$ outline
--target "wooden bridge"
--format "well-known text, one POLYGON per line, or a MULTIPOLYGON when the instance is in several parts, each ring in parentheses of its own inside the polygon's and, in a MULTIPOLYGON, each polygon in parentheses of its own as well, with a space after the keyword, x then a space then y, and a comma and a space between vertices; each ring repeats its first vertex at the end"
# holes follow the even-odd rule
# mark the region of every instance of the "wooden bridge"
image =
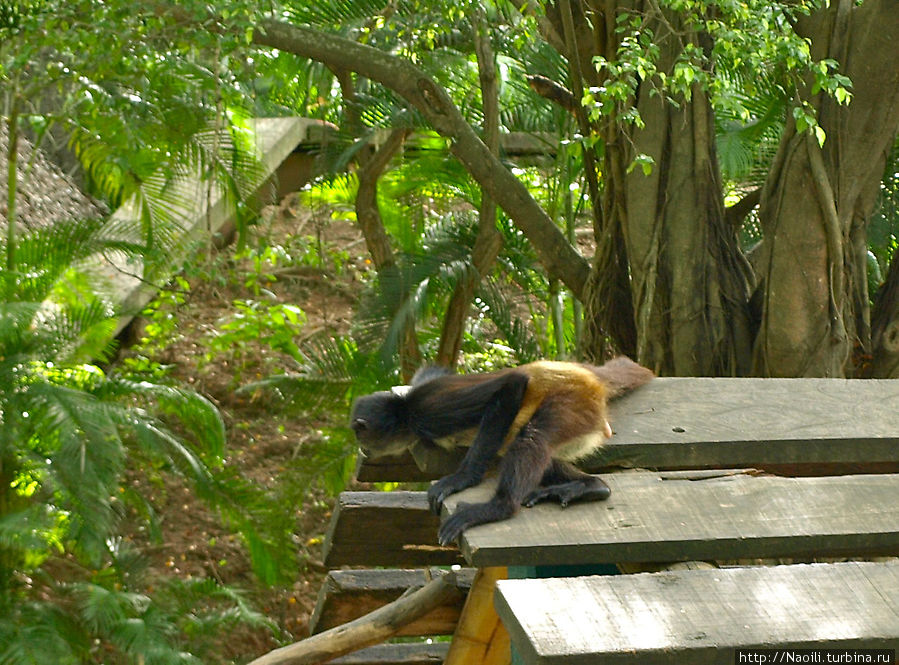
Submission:
MULTIPOLYGON (((460 549, 437 546, 438 518, 428 513, 424 492, 346 492, 341 496, 326 544, 326 564, 333 569, 321 592, 312 631, 322 631, 361 616, 443 572, 434 566, 463 566, 454 578, 459 594, 397 633, 422 639, 371 647, 332 662, 348 664, 389 663, 736 663, 738 651, 747 657, 774 648, 822 663, 825 652, 789 652, 798 649, 876 649, 893 651, 863 653, 882 660, 853 662, 895 662, 899 632, 899 381, 804 379, 681 379, 659 379, 612 405, 613 438, 587 469, 602 473, 614 492, 607 502, 569 505, 540 504, 504 522, 474 527, 461 536, 460 549)), ((364 464, 359 471, 360 480, 400 481, 434 479, 453 469, 457 460, 450 455, 431 459, 423 471, 407 458, 364 464)), ((461 501, 479 501, 491 492, 490 481, 447 500, 443 518, 461 501)))

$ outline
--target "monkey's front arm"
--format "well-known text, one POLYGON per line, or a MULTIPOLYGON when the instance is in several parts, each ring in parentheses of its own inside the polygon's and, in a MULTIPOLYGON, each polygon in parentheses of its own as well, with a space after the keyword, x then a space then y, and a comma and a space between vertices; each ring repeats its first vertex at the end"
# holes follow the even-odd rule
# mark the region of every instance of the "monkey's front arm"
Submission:
MULTIPOLYGON (((519 412, 527 389, 528 375, 517 372, 513 372, 491 379, 497 384, 484 405, 481 421, 474 439, 459 467, 455 472, 440 479, 429 488, 428 493, 429 506, 434 513, 439 515, 444 500, 449 496, 479 483, 504 444, 514 421, 519 412)), ((446 408, 451 409, 453 404, 447 403, 446 408)))

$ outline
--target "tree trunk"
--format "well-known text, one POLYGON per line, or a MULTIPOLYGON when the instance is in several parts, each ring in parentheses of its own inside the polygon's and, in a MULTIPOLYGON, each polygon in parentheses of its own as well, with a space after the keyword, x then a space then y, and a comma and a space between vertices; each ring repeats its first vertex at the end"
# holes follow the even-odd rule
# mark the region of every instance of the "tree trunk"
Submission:
POLYGON ((13 90, 13 97, 10 103, 10 109, 7 124, 7 157, 6 164, 7 178, 6 227, 5 231, 6 249, 5 265, 6 269, 6 278, 4 286, 7 300, 13 300, 17 284, 17 273, 16 252, 18 240, 16 235, 17 229, 17 208, 18 158, 18 141, 19 137, 18 118, 18 101, 13 90))
MULTIPOLYGON (((696 84, 689 100, 679 98, 677 107, 653 92, 653 83, 642 84, 632 102, 646 125, 642 130, 626 125, 616 113, 599 128, 605 144, 604 187, 601 200, 593 202, 603 210, 591 280, 593 287, 586 307, 605 325, 591 325, 596 348, 602 343, 597 338, 610 330, 614 319, 631 317, 632 341, 624 331, 611 337, 657 373, 669 375, 735 375, 748 371, 752 336, 748 306, 748 266, 739 249, 735 231, 726 221, 714 142, 714 120, 707 94, 696 84), (654 162, 651 173, 628 168, 639 153, 651 156, 654 162), (619 297, 627 288, 628 269, 631 304, 623 305, 619 297)), ((620 41, 616 20, 620 11, 642 14, 660 50, 658 69, 669 74, 687 39, 706 47, 700 36, 689 32, 675 12, 660 13, 657 3, 640 1, 629 3, 592 0, 592 42, 598 54, 615 60, 620 41)))
POLYGON ((634 151, 654 157, 654 168, 648 176, 636 169, 626 176, 625 191, 627 207, 622 220, 632 275, 632 288, 637 329, 637 357, 661 374, 687 376, 744 374, 749 368, 751 334, 748 311, 748 283, 735 232, 727 226, 714 146, 714 129, 710 104, 705 93, 694 86, 692 100, 676 107, 643 89, 637 104, 647 128, 634 133, 634 151))
POLYGON ((857 6, 852 0, 838 0, 799 23, 799 32, 812 40, 813 58, 835 58, 852 81, 853 98, 848 107, 839 106, 831 99, 818 95, 816 102, 818 121, 828 137, 821 148, 810 133, 797 134, 792 127, 786 132, 762 194, 760 216, 764 233, 762 278, 763 298, 762 322, 754 352, 754 373, 767 376, 854 376, 854 357, 871 354, 871 339, 867 289, 866 229, 877 195, 885 161, 899 127, 899 15, 894 0, 869 0, 857 6))
MULTIPOLYGON (((580 299, 584 306, 584 334, 580 342, 579 352, 586 359, 599 363, 614 351, 637 358, 637 335, 632 301, 628 261, 620 218, 614 211, 617 194, 613 175, 608 172, 601 189, 596 170, 594 147, 582 142, 581 147, 597 246, 586 288, 580 299)), ((607 8, 608 3, 593 2, 593 14, 588 21, 581 3, 572 4, 569 0, 561 0, 546 9, 555 34, 564 35, 564 53, 568 61, 574 98, 577 102, 574 112, 581 135, 585 137, 602 133, 602 129, 588 123, 586 111, 580 103, 586 85, 599 86, 603 82, 593 63, 596 48, 602 54, 614 58, 617 44, 612 26, 616 18, 615 12, 607 8)))

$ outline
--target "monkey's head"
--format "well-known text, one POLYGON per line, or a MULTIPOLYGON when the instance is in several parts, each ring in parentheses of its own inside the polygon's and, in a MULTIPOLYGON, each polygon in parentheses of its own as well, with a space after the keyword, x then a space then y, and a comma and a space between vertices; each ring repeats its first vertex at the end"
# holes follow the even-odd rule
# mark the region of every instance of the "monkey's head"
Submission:
POLYGON ((399 454, 415 443, 416 439, 408 425, 404 395, 400 388, 392 391, 382 391, 358 398, 353 406, 350 423, 361 449, 366 457, 379 457, 399 454))

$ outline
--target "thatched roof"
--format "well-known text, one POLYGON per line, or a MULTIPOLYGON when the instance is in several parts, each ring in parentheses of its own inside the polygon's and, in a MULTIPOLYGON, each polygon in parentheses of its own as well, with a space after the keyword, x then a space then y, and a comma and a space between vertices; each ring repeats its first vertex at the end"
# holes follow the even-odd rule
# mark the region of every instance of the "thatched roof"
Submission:
MULTIPOLYGON (((18 146, 19 184, 17 190, 17 221, 27 228, 34 228, 51 223, 56 220, 95 217, 105 215, 104 207, 80 191, 69 177, 65 174, 38 149, 30 169, 32 154, 32 144, 24 137, 20 137, 18 146)), ((2 165, 0 181, 0 225, 5 226, 7 219, 7 167, 8 144, 5 124, 0 122, 0 161, 2 165)))

